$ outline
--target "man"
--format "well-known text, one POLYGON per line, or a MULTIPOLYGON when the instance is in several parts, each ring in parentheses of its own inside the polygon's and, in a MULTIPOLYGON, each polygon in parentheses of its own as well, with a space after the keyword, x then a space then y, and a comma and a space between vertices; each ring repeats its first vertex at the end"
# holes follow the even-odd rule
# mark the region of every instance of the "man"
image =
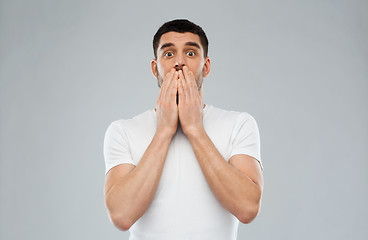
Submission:
POLYGON ((151 68, 160 88, 160 92, 155 109, 149 110, 131 119, 114 121, 106 131, 104 150, 106 167, 105 202, 111 220, 118 229, 130 231, 131 239, 150 239, 171 240, 176 239, 225 240, 236 239, 239 221, 243 223, 249 223, 258 215, 263 188, 262 165, 260 159, 259 135, 257 125, 253 117, 247 113, 222 110, 213 106, 203 104, 203 78, 209 74, 211 65, 208 55, 208 40, 202 28, 187 20, 173 20, 162 25, 153 38, 153 47, 155 58, 151 63, 151 68))

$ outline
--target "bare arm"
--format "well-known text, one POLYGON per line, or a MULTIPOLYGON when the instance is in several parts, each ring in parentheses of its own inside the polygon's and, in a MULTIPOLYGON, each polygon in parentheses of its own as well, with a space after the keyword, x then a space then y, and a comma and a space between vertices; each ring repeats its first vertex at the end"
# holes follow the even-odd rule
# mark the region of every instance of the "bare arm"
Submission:
POLYGON ((161 87, 160 94, 156 107, 157 117, 157 130, 151 142, 139 163, 136 167, 131 164, 121 164, 111 169, 107 174, 105 182, 105 201, 109 214, 110 218, 116 227, 122 230, 128 230, 145 212, 149 206, 157 189, 168 150, 171 140, 176 131, 178 122, 178 112, 176 103, 177 81, 177 73, 173 71, 167 74, 164 82, 161 87))
POLYGON ((263 179, 260 166, 257 160, 247 155, 240 154, 232 157, 229 161, 229 163, 222 157, 204 130, 202 131, 198 131, 187 135, 190 141, 198 161, 209 185, 212 191, 223 206, 226 209, 239 219, 240 222, 245 223, 250 223, 257 215, 259 211, 261 198, 263 187, 263 179))
POLYGON ((171 137, 160 133, 156 133, 151 143, 144 154, 140 162, 136 167, 130 164, 125 164, 119 165, 110 170, 106 176, 105 189, 105 201, 111 219, 117 228, 123 230, 127 230, 144 214, 152 200, 158 186, 164 164, 170 143, 171 137))

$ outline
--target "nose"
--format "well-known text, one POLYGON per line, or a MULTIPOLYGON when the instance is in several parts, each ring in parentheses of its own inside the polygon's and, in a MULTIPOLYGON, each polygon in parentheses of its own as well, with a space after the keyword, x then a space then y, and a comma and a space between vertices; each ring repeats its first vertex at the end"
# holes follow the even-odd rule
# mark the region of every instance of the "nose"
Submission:
POLYGON ((183 66, 187 65, 185 63, 185 59, 179 54, 177 55, 176 56, 175 62, 173 67, 177 70, 175 71, 182 70, 183 66))
POLYGON ((185 66, 185 64, 179 64, 181 65, 177 64, 173 67, 177 70, 175 71, 183 70, 183 66, 185 66))

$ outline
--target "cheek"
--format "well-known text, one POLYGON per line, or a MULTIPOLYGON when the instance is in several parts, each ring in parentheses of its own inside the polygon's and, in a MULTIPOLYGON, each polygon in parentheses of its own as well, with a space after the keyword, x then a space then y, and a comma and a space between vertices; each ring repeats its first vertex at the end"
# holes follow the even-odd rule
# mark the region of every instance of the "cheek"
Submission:
POLYGON ((196 78, 200 76, 203 76, 203 66, 197 66, 196 68, 192 68, 192 70, 189 68, 190 71, 193 72, 193 73, 196 78))
POLYGON ((204 61, 196 61, 194 62, 193 62, 189 64, 188 65, 189 70, 192 71, 195 76, 201 75, 203 73, 204 65, 204 61))
POLYGON ((163 76, 165 76, 169 71, 170 73, 171 67, 167 64, 159 64, 158 63, 157 68, 158 73, 162 75, 163 76))
POLYGON ((165 74, 165 69, 159 66, 157 66, 157 73, 158 75, 163 77, 164 75, 165 77, 166 72, 165 74))

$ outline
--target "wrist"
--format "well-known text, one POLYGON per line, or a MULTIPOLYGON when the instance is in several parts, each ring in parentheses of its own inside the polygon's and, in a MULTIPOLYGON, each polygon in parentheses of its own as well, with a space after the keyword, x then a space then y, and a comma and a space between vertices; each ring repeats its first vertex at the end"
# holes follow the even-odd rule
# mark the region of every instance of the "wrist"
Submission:
POLYGON ((183 132, 188 138, 190 140, 193 138, 198 138, 204 136, 206 133, 203 127, 204 126, 199 126, 201 127, 193 127, 187 128, 184 130, 183 128, 183 132))
POLYGON ((176 129, 174 130, 175 129, 163 128, 157 128, 155 135, 160 138, 169 139, 171 140, 174 135, 175 135, 176 131, 176 129))

